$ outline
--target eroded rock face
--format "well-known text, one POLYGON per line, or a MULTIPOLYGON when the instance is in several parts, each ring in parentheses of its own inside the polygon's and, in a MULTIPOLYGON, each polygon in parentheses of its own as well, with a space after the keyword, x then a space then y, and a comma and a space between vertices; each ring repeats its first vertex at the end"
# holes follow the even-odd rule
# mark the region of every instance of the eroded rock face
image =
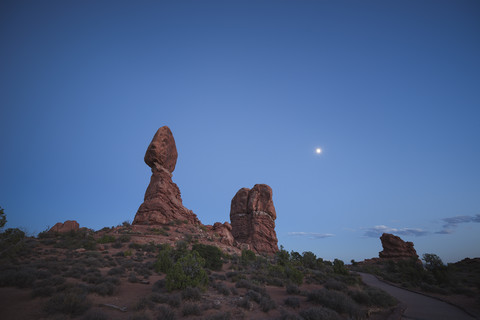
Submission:
POLYGON ((190 210, 183 206, 180 191, 177 185, 173 182, 171 177, 175 167, 178 156, 174 139, 170 130, 166 125, 158 130, 147 149, 144 160, 152 169, 152 174, 150 182, 145 194, 144 201, 136 213, 133 224, 143 224, 150 225, 167 224, 172 221, 176 220, 185 221, 192 224, 200 224, 200 222, 195 214, 190 210))
POLYGON ((220 242, 227 245, 233 246, 235 241, 231 233, 232 227, 229 222, 224 222, 223 224, 219 222, 216 222, 213 226, 212 228, 213 232, 217 234, 220 238, 220 242))
POLYGON ((50 232, 54 232, 63 233, 73 231, 78 231, 79 229, 79 223, 74 220, 68 220, 63 223, 59 222, 54 225, 49 231, 50 232))
POLYGON ((262 184, 257 184, 252 189, 244 188, 240 189, 232 199, 230 216, 232 231, 232 235, 238 245, 247 244, 253 252, 272 254, 278 251, 278 242, 275 231, 275 224, 276 214, 272 198, 273 194, 272 190, 268 185, 262 184))
POLYGON ((380 239, 382 243, 383 251, 379 252, 379 258, 409 258, 413 257, 418 258, 416 251, 412 242, 407 242, 403 241, 400 237, 393 235, 394 234, 383 233, 380 239))

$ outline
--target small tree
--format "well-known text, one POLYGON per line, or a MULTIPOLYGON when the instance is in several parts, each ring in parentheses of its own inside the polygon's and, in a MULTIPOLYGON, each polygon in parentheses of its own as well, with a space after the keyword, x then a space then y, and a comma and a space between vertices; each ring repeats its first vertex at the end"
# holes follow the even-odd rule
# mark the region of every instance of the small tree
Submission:
POLYGON ((205 288, 208 283, 208 279, 206 271, 204 269, 205 260, 195 251, 188 253, 177 261, 173 267, 167 273, 166 279, 167 281, 166 286, 169 291, 177 289, 184 289, 188 287, 196 287, 205 288))
POLYGON ((425 254, 423 255, 423 259, 425 262, 425 267, 434 277, 439 284, 446 283, 450 282, 450 276, 449 271, 447 266, 445 266, 443 262, 439 256, 435 254, 425 254))
POLYGON ((221 269, 223 265, 222 256, 222 252, 218 247, 210 245, 200 244, 194 244, 192 247, 192 251, 198 252, 201 257, 205 260, 205 267, 209 269, 217 271, 221 269))
POLYGON ((303 266, 307 268, 314 269, 316 266, 316 262, 317 258, 315 254, 313 252, 307 251, 305 252, 303 252, 302 263, 303 261, 303 266))
POLYGON ((345 275, 349 273, 347 268, 345 266, 343 261, 339 259, 334 259, 333 266, 334 272, 338 274, 343 274, 345 275))

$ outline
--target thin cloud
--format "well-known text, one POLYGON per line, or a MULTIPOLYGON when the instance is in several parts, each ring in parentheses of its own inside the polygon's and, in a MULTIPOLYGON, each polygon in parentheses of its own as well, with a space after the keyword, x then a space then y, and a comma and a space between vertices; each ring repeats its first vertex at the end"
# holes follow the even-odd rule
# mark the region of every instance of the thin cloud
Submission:
POLYGON ((389 233, 406 236, 424 236, 428 234, 430 232, 417 228, 393 228, 383 225, 379 225, 373 227, 367 228, 365 229, 364 236, 368 237, 372 237, 376 238, 380 237, 383 233, 389 233))
POLYGON ((439 234, 452 234, 457 226, 462 223, 480 223, 480 214, 475 214, 477 215, 471 216, 464 215, 460 216, 450 217, 442 219, 443 223, 444 221, 443 229, 434 233, 439 234))
POLYGON ((322 233, 304 232, 288 232, 288 235, 291 236, 302 236, 306 237, 310 239, 321 239, 331 237, 335 236, 333 235, 335 234, 326 233, 322 233))

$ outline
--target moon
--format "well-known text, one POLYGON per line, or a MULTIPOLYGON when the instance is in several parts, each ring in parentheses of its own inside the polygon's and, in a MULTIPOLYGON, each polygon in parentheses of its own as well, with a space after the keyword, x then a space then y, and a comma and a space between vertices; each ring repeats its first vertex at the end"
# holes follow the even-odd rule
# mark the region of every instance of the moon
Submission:
POLYGON ((320 148, 316 148, 315 150, 316 154, 321 154, 322 153, 322 149, 320 148))

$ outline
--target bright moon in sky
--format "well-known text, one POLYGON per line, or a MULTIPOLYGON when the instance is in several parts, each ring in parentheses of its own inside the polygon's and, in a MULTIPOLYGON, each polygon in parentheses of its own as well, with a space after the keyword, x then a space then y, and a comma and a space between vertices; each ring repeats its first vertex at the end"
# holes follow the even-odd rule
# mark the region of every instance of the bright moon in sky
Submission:
POLYGON ((322 150, 321 148, 316 148, 315 152, 317 153, 315 154, 319 154, 323 151, 322 150))

